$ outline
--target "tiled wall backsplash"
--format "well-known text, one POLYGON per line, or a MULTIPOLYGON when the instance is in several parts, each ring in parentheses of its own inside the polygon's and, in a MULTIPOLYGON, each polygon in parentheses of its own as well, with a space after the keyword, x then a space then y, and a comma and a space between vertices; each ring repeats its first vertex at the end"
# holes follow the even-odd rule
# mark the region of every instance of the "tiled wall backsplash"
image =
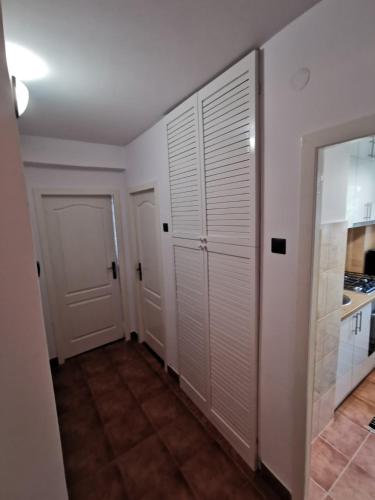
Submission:
POLYGON ((316 344, 314 390, 313 425, 312 433, 314 437, 325 427, 333 416, 334 410, 336 376, 341 320, 341 311, 347 240, 347 222, 338 222, 340 223, 322 224, 320 230, 319 263, 319 274, 318 295, 316 319, 316 344))

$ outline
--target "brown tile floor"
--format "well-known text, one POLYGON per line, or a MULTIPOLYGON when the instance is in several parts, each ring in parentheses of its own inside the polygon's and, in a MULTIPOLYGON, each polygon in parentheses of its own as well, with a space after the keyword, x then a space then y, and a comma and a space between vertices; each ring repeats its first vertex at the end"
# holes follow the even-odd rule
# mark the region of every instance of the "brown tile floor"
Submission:
POLYGON ((330 499, 343 500, 375 500, 375 434, 370 433, 365 427, 375 415, 375 369, 343 403, 336 411, 334 418, 313 442, 312 447, 311 461, 310 500, 330 499))
POLYGON ((144 346, 131 342, 118 342, 69 360, 54 372, 53 376, 62 442, 66 475, 71 500, 110 500, 143 499, 173 500, 198 499, 232 500, 273 499, 279 498, 261 478, 252 472, 235 452, 179 388, 174 378, 165 374, 161 365, 144 346))

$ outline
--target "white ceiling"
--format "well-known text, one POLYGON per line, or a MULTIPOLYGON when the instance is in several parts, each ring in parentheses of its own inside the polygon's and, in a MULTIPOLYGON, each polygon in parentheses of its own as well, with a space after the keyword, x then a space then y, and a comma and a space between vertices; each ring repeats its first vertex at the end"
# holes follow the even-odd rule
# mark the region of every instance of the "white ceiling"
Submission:
POLYGON ((316 0, 2 0, 6 39, 27 47, 43 58, 51 70, 45 79, 28 83, 30 94, 30 106, 20 120, 21 133, 119 145, 126 144, 155 122, 167 111, 252 47, 258 47, 287 24, 318 1, 316 0))

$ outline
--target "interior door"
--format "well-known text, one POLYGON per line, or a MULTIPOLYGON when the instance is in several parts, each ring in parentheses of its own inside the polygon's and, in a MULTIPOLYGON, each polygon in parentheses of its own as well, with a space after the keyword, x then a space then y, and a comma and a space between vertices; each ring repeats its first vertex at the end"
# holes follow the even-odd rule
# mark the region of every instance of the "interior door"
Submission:
POLYGON ((139 289, 139 296, 141 323, 141 334, 143 338, 158 355, 164 359, 164 334, 162 304, 161 283, 161 257, 159 235, 159 211, 155 199, 155 193, 154 189, 132 194, 135 223, 137 250, 137 261, 136 266, 138 271, 139 289))
POLYGON ((49 282, 50 296, 55 304, 53 322, 56 329, 59 358, 64 359, 123 337, 120 291, 117 266, 117 261, 111 196, 42 196, 43 208, 46 225, 47 244, 52 276, 49 282))

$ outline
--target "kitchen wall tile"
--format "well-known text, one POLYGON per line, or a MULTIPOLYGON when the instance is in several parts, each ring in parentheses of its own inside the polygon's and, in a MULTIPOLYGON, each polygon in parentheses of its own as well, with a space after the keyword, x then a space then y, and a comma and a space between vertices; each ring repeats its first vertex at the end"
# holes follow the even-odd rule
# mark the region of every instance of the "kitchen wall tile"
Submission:
POLYGON ((318 427, 320 432, 327 426, 333 417, 334 413, 335 397, 335 387, 334 385, 320 398, 319 415, 319 422, 318 427))

